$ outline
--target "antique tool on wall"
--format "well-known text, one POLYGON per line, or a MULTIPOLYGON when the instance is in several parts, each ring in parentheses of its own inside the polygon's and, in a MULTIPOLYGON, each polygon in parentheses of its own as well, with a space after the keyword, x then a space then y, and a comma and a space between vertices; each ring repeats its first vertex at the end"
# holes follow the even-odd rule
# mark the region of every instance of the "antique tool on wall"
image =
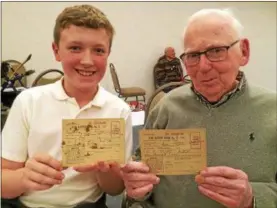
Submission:
POLYGON ((22 78, 32 74, 36 71, 32 70, 29 70, 24 73, 18 73, 18 72, 24 65, 27 62, 31 59, 32 54, 29 54, 29 55, 24 62, 18 65, 16 69, 13 69, 11 68, 9 63, 4 61, 4 62, 1 63, 1 79, 2 77, 1 92, 2 92, 7 88, 11 88, 16 92, 17 90, 15 86, 15 82, 17 81, 19 82, 21 86, 25 88, 25 85, 21 82, 22 78), (9 75, 10 70, 12 70, 13 71, 11 75, 9 75))

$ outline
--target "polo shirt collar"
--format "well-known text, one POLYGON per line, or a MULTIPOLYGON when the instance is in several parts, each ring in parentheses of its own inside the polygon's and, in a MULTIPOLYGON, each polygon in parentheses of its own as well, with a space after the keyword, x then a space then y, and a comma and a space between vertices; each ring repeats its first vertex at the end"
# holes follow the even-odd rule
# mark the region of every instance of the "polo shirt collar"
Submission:
MULTIPOLYGON (((66 93, 63 87, 62 81, 63 83, 63 78, 61 78, 61 79, 54 83, 53 86, 53 91, 52 91, 54 98, 61 101, 64 100, 68 100, 73 98, 71 97, 69 97, 66 93)), ((98 90, 95 96, 87 105, 88 107, 88 104, 91 108, 92 106, 101 107, 99 108, 103 107, 106 101, 106 93, 107 93, 104 88, 99 85, 98 86, 98 90)))

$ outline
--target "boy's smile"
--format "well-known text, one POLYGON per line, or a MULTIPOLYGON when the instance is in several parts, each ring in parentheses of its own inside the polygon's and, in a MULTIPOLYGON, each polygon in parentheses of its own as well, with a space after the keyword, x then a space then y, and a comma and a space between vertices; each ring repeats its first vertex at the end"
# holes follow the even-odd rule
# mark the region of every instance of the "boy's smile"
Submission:
POLYGON ((97 71, 93 71, 81 70, 75 69, 78 73, 78 74, 82 76, 87 77, 94 75, 96 72, 97 71))

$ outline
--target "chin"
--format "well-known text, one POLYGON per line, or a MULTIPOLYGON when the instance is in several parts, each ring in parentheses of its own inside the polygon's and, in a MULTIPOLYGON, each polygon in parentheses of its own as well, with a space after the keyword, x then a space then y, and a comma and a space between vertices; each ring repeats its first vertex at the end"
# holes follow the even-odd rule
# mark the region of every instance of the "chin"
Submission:
POLYGON ((80 83, 78 86, 79 89, 83 91, 88 91, 96 89, 98 87, 98 83, 80 83))
POLYGON ((225 93, 221 91, 223 90, 217 89, 212 89, 210 90, 206 90, 202 92, 200 92, 207 100, 211 102, 215 102, 219 101, 224 94, 225 93))

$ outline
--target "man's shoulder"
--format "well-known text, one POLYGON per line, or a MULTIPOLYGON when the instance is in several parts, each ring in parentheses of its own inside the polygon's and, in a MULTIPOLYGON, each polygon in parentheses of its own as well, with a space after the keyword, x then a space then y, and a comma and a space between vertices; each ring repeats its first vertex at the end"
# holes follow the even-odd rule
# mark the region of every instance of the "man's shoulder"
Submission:
POLYGON ((181 64, 180 59, 176 57, 172 60, 172 62, 177 64, 181 64))
POLYGON ((158 65, 167 63, 168 61, 166 58, 166 56, 161 56, 160 58, 159 56, 157 63, 158 65))
POLYGON ((161 55, 158 59, 158 62, 164 60, 166 60, 166 56, 164 54, 162 57, 161 55))
POLYGON ((276 91, 271 90, 262 86, 255 84, 248 83, 246 90, 244 97, 244 103, 246 103, 248 108, 251 106, 253 110, 253 113, 259 113, 266 114, 269 116, 273 116, 275 120, 276 118, 276 112, 277 108, 276 101, 277 103, 276 95, 277 97, 276 91))
POLYGON ((178 115, 186 113, 186 111, 190 109, 190 106, 195 104, 194 103, 195 97, 192 92, 189 84, 185 84, 172 90, 164 95, 152 110, 151 110, 147 119, 146 125, 147 129, 148 127, 153 128, 153 127, 158 128, 165 128, 167 124, 169 118, 169 114, 173 115, 175 117, 178 113, 178 115))
POLYGON ((248 89, 248 95, 249 93, 250 97, 255 98, 265 99, 268 100, 268 99, 272 100, 276 100, 277 93, 276 92, 276 91, 270 89, 262 86, 260 85, 255 84, 251 83, 248 83, 247 87, 248 89))
POLYGON ((189 100, 195 97, 195 95, 192 91, 191 89, 191 85, 189 84, 185 84, 170 91, 167 96, 167 102, 174 102, 178 101, 189 100))
POLYGON ((176 105, 189 102, 193 100, 195 100, 195 94, 192 92, 190 84, 185 84, 173 89, 169 92, 165 94, 158 104, 162 109, 165 108, 170 108, 170 106, 176 105))

